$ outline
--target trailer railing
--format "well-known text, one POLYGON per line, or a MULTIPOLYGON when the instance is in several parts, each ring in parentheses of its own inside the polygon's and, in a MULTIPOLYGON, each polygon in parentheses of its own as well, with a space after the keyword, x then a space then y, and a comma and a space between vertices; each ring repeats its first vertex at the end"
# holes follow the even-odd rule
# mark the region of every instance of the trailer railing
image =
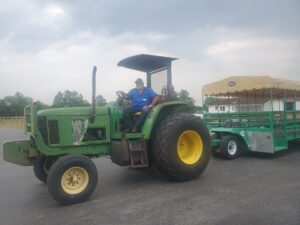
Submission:
POLYGON ((229 112, 225 113, 205 113, 203 118, 205 123, 208 127, 214 127, 235 128, 270 128, 272 127, 273 119, 272 112, 235 112, 229 112))
POLYGON ((284 137, 289 140, 300 138, 300 111, 293 110, 289 111, 278 111, 256 112, 237 112, 215 113, 205 113, 203 119, 206 125, 211 128, 219 127, 230 128, 268 128, 273 129, 275 136, 280 137, 284 137))

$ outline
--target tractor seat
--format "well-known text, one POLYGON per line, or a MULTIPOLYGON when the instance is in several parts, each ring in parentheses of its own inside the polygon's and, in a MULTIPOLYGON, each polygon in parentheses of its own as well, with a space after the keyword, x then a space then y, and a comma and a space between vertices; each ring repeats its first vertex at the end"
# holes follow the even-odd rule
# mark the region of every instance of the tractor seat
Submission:
POLYGON ((134 115, 134 117, 138 117, 141 116, 141 112, 136 112, 134 115))

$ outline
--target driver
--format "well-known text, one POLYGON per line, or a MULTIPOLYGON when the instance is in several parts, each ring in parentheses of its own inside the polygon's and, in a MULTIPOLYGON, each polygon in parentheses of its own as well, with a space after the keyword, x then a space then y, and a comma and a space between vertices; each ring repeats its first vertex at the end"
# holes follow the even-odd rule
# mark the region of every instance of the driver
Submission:
POLYGON ((144 87, 144 83, 142 79, 138 78, 135 82, 136 86, 136 88, 131 89, 128 94, 128 95, 131 100, 131 106, 125 108, 124 111, 124 118, 125 132, 130 132, 135 133, 139 131, 143 124, 148 114, 158 101, 159 99, 158 95, 150 88, 144 87), (133 125, 132 116, 137 112, 141 112, 141 116, 136 120, 134 124, 133 125))

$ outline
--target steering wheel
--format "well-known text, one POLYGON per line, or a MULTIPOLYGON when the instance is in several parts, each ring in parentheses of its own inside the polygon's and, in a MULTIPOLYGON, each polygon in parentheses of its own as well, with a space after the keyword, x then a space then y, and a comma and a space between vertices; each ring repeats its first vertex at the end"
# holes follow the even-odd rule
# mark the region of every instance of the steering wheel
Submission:
POLYGON ((117 101, 119 105, 123 107, 127 106, 129 101, 129 97, 125 92, 121 91, 117 91, 116 94, 118 98, 117 101))
POLYGON ((118 98, 123 99, 128 99, 128 96, 125 92, 121 91, 117 91, 116 94, 118 98))

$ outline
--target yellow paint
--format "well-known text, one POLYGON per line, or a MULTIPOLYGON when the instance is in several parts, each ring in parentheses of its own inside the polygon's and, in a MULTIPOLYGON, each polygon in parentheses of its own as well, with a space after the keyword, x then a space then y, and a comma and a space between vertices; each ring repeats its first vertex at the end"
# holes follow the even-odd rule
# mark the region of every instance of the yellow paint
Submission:
POLYGON ((203 86, 202 91, 203 96, 228 96, 229 94, 233 94, 237 95, 237 93, 250 92, 254 93, 260 90, 269 89, 271 88, 275 90, 273 91, 280 90, 282 94, 282 90, 293 90, 298 92, 296 93, 300 93, 300 81, 274 78, 267 76, 233 76, 226 78, 203 86), (234 84, 233 86, 228 84, 234 84))
POLYGON ((202 139, 198 133, 192 130, 185 130, 180 136, 177 143, 177 152, 179 156, 180 160, 186 164, 191 165, 195 164, 201 158, 203 151, 203 143, 202 139))
POLYGON ((72 167, 66 171, 63 175, 61 180, 61 184, 62 188, 67 194, 74 195, 79 194, 84 191, 87 187, 89 182, 89 176, 87 172, 84 168, 80 167, 72 167))

